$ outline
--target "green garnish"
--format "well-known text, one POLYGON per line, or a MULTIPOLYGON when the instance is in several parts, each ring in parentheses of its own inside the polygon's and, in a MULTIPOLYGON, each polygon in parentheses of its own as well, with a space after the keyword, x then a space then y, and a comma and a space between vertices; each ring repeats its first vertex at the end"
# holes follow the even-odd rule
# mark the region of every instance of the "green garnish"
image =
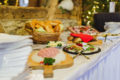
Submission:
POLYGON ((46 48, 49 48, 51 46, 46 46, 46 48))
POLYGON ((47 65, 53 65, 53 64, 55 61, 55 59, 51 58, 44 58, 44 64, 47 65))
POLYGON ((90 51, 90 47, 85 50, 86 51, 90 51))
POLYGON ((62 44, 60 43, 56 45, 58 46, 56 47, 62 47, 62 44))
POLYGON ((83 32, 83 30, 80 30, 80 32, 83 32))
POLYGON ((38 32, 47 32, 41 27, 35 30, 38 32))
POLYGON ((91 51, 89 50, 94 49, 94 47, 95 46, 91 45, 84 51, 91 51))
POLYGON ((46 43, 49 44, 51 42, 49 41, 46 43))

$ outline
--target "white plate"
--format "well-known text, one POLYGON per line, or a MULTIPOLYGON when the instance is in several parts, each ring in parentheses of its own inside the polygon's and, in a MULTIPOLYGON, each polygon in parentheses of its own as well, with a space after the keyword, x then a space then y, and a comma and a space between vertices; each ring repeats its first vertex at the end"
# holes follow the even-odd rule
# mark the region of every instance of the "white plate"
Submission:
POLYGON ((17 76, 23 72, 24 72, 25 68, 23 67, 17 67, 13 68, 4 68, 0 69, 0 78, 9 77, 11 77, 12 78, 17 76))
POLYGON ((12 77, 0 77, 0 80, 12 80, 12 77))
POLYGON ((3 60, 1 68, 2 66, 2 68, 7 67, 12 67, 21 66, 25 67, 29 56, 25 56, 27 57, 22 57, 21 59, 21 57, 17 59, 18 58, 10 59, 3 60))
MULTIPOLYGON (((0 54, 6 54, 11 55, 12 53, 16 55, 18 54, 16 53, 21 53, 28 50, 32 50, 31 46, 25 46, 27 47, 23 47, 18 49, 6 51, 0 51, 0 54)), ((13 55, 12 54, 12 56, 13 56, 13 55)))
POLYGON ((25 56, 16 58, 7 59, 9 58, 5 59, 5 61, 9 63, 13 62, 22 61, 28 59, 29 55, 25 56))
POLYGON ((23 67, 21 66, 25 67, 27 62, 27 60, 21 60, 23 61, 19 61, 8 63, 9 62, 4 63, 4 61, 1 67, 3 68, 6 67, 4 68, 9 67, 20 67, 18 66, 23 67))
POLYGON ((21 52, 20 50, 14 51, 4 55, 4 59, 7 59, 16 58, 28 56, 32 51, 32 47, 28 46, 28 47, 21 49, 21 52))
POLYGON ((3 61, 3 55, 0 55, 0 68, 1 68, 3 61))
POLYGON ((11 75, 15 74, 20 73, 24 71, 24 67, 23 69, 19 68, 13 68, 15 69, 11 69, 1 70, 0 68, 0 75, 1 77, 3 73, 4 76, 10 75, 13 74, 11 75), (9 72, 11 73, 8 73, 9 72), (5 74, 7 75, 4 75, 5 74))
POLYGON ((32 36, 22 36, 14 35, 2 34, 1 32, 0 37, 0 44, 5 43, 10 43, 15 42, 26 39, 30 38, 32 36))
MULTIPOLYGON (((107 36, 107 40, 112 40, 119 39, 120 37, 120 36, 107 36)), ((104 38, 106 37, 97 37, 97 39, 102 40, 106 39, 104 38)))
POLYGON ((26 39, 24 40, 23 40, 11 43, 1 43, 0 46, 0 50, 6 49, 7 50, 21 47, 28 45, 32 45, 33 41, 30 39, 26 39))
MULTIPOLYGON (((26 47, 22 48, 23 49, 16 50, 7 54, 4 54, 3 59, 1 65, 2 68, 7 67, 12 67, 21 66, 25 67, 27 62, 27 60, 29 56, 29 55, 32 51, 32 47, 30 46, 26 47)), ((1 57, 1 59, 2 59, 2 58, 1 57)))

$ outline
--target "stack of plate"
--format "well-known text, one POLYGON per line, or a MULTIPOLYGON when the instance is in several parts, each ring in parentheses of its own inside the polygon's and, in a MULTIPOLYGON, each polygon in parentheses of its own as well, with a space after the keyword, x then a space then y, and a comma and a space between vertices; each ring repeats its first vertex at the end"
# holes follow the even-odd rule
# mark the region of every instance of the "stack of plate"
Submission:
POLYGON ((31 39, 28 39, 32 36, 20 36, 12 35, 4 34, 0 34, 0 80, 11 80, 15 77, 17 76, 25 70, 26 66, 26 64, 28 57, 32 50, 32 47, 31 46, 33 43, 31 39))

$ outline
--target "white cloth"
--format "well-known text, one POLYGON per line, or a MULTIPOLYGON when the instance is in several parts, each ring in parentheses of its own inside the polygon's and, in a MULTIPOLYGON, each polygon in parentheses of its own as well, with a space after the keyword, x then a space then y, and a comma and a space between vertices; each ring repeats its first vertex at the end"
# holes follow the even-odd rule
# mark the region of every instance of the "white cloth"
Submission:
MULTIPOLYGON (((22 40, 28 39, 29 38, 33 36, 24 36, 12 35, 0 33, 0 45, 3 44, 11 43, 18 42, 22 40)), ((2 46, 1 45, 1 47, 2 47, 2 46)))
POLYGON ((61 8, 68 10, 69 11, 73 10, 74 6, 73 2, 71 1, 73 0, 64 0, 58 5, 58 9, 59 8, 63 7, 61 8))
POLYGON ((4 34, 0 34, 0 80, 13 80, 13 78, 19 75, 25 70, 27 61, 30 53, 32 52, 32 48, 31 45, 33 45, 33 41, 30 39, 28 39, 32 36, 24 36, 12 35, 4 34))
POLYGON ((22 7, 27 7, 29 4, 29 0, 19 0, 19 5, 22 7))
POLYGON ((104 28, 106 31, 105 32, 107 33, 111 33, 116 34, 120 33, 120 22, 105 22, 105 24, 104 28))
MULTIPOLYGON (((118 38, 116 41, 115 39, 113 43, 110 42, 106 43, 104 43, 101 47, 102 51, 100 53, 92 55, 89 55, 90 59, 90 60, 85 59, 83 56, 81 56, 77 57, 74 61, 74 65, 73 66, 69 68, 61 69, 54 70, 54 77, 52 78, 46 78, 45 80, 115 80, 120 80, 119 73, 120 72, 118 68, 119 68, 120 68, 120 66, 114 66, 117 65, 119 63, 120 65, 118 58, 119 60, 120 54, 120 53, 117 52, 120 51, 120 41, 118 38), (115 74, 113 71, 114 69, 116 72, 115 74), (113 79, 115 78, 113 77, 117 77, 119 79, 115 79, 117 78, 113 79), (109 73, 111 79, 109 79, 109 73), (116 49, 117 51, 114 50, 116 49), (115 62, 116 60, 116 64, 115 62), (119 55, 116 55, 117 54, 119 55), (112 70, 109 70, 110 69, 112 70), (118 72, 117 70, 118 69, 118 72)), ((39 70, 35 71, 32 72, 34 72, 33 75, 36 71, 36 73, 40 72, 39 73, 43 74, 43 70, 39 70)))
MULTIPOLYGON (((88 56, 90 57, 90 60, 85 59, 83 56, 81 56, 77 57, 74 61, 74 65, 72 67, 64 69, 60 69, 54 70, 54 77, 52 78, 47 78, 44 80, 120 80, 120 75, 119 77, 120 71, 120 64, 119 60, 120 54, 120 39, 116 39, 118 40, 114 40, 112 44, 112 42, 104 43, 101 47, 102 51, 100 53, 88 56)), ((1 71, 0 73, 1 73, 3 77, 0 77, 0 80, 11 80, 11 76, 17 76, 13 74, 15 73, 8 74, 6 75, 3 75, 6 73, 4 72, 9 73, 11 72, 6 72, 9 70, 5 70, 6 69, 11 68, 9 71, 12 70, 12 66, 16 66, 15 68, 18 70, 17 68, 22 66, 26 64, 20 65, 24 62, 21 61, 22 58, 20 58, 20 60, 17 65, 13 65, 15 60, 17 59, 15 58, 13 58, 11 59, 12 56, 5 54, 7 55, 6 58, 7 58, 11 61, 9 63, 13 64, 11 65, 4 65, 4 67, 2 67, 3 70, 0 70, 1 71)), ((43 74, 43 70, 33 70, 33 73, 31 74, 43 74)), ((17 75, 19 72, 20 71, 16 71, 17 75)), ((23 77, 22 75, 22 78, 26 77, 25 76, 23 77)), ((21 79, 16 79, 19 80, 21 79)), ((29 75, 25 75, 27 76, 29 75)), ((22 68, 21 69, 22 71, 22 68)))
POLYGON ((110 1, 112 2, 109 2, 109 12, 111 13, 115 13, 115 9, 116 3, 114 1, 110 1))
POLYGON ((120 75, 119 77, 120 73, 120 61, 119 63, 120 59, 120 44, 118 41, 118 44, 117 44, 110 49, 112 50, 107 51, 107 52, 106 56, 102 57, 101 58, 94 67, 93 67, 85 73, 77 78, 75 79, 78 80, 120 80, 120 75))

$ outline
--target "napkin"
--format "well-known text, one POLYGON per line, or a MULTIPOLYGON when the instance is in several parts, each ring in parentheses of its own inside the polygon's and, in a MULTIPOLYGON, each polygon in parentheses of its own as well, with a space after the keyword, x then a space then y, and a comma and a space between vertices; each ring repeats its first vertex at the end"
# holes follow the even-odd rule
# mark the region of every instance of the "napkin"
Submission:
POLYGON ((88 42, 94 39, 93 38, 91 35, 85 34, 80 33, 80 34, 73 33, 69 34, 74 37, 77 37, 82 38, 80 39, 84 42, 88 42))

